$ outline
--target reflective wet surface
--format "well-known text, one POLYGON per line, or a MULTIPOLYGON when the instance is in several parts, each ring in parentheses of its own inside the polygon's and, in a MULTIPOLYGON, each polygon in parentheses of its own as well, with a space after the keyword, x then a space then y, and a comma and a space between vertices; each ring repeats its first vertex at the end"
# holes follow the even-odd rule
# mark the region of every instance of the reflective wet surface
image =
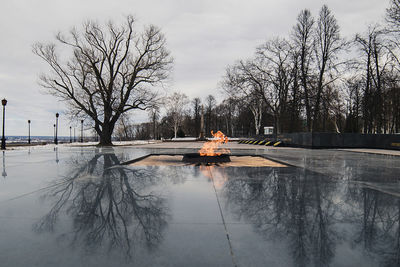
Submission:
POLYGON ((150 153, 181 153, 189 151, 142 149, 125 147, 98 149, 93 147, 79 148, 38 149, 1 153, 0 202, 0 266, 357 266, 399 266, 400 258, 400 190, 399 175, 400 157, 325 150, 231 151, 238 154, 263 154, 267 157, 290 164, 287 168, 264 167, 168 166, 145 167, 120 165, 121 163, 150 153))

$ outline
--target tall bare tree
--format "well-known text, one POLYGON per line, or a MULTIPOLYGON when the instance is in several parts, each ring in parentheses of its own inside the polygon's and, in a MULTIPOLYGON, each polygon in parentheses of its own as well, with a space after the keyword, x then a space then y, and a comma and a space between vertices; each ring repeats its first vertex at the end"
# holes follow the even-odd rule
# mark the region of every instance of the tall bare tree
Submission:
POLYGON ((94 122, 94 128, 100 137, 100 145, 112 145, 111 139, 115 125, 122 114, 130 110, 139 109, 145 110, 149 107, 157 95, 151 88, 167 78, 172 62, 172 58, 166 48, 166 41, 164 36, 157 27, 152 25, 145 27, 144 32, 137 32, 134 28, 136 22, 132 16, 128 16, 125 23, 118 26, 112 22, 102 25, 92 21, 84 23, 81 30, 74 28, 66 36, 60 33, 55 37, 59 44, 71 52, 71 58, 62 60, 56 50, 56 45, 51 43, 47 44, 37 43, 33 46, 33 52, 47 62, 51 69, 50 73, 40 75, 41 84, 51 94, 68 104, 72 115, 82 117, 90 117, 94 122))
POLYGON ((347 114, 345 129, 346 132, 350 132, 359 133, 361 129, 362 100, 363 95, 362 93, 362 89, 365 85, 363 80, 356 76, 350 76, 346 81, 345 85, 347 102, 347 114))
POLYGON ((255 68, 255 64, 250 60, 246 61, 239 61, 234 65, 227 68, 225 76, 222 85, 223 90, 232 98, 244 104, 248 108, 249 108, 253 116, 256 136, 258 135, 260 130, 264 104, 265 99, 259 94, 263 94, 265 87, 265 79, 260 78, 260 72, 255 68))
MULTIPOLYGON (((227 97, 229 98, 224 99, 220 105, 220 114, 217 114, 221 116, 223 121, 222 125, 224 125, 223 129, 226 134, 233 137, 235 133, 234 125, 235 121, 235 117, 237 114, 239 102, 241 108, 243 103, 239 100, 232 97, 227 97)), ((261 113, 262 115, 262 111, 261 109, 261 113)))
POLYGON ((116 123, 115 136, 121 140, 129 140, 133 139, 134 135, 134 129, 132 126, 132 122, 130 121, 130 117, 126 114, 128 113, 125 113, 121 115, 119 120, 117 124, 116 123))
POLYGON ((158 134, 157 129, 158 123, 160 116, 160 110, 159 106, 156 105, 149 109, 148 115, 150 120, 152 124, 152 137, 155 141, 158 137, 158 134))
POLYGON ((275 133, 280 133, 282 129, 282 124, 281 119, 287 112, 287 106, 289 98, 289 94, 293 80, 293 70, 294 66, 292 60, 292 48, 287 40, 280 38, 276 38, 267 42, 257 48, 257 60, 253 62, 255 64, 254 68, 260 73, 258 77, 264 80, 264 85, 266 86, 260 87, 261 86, 256 87, 261 98, 263 98, 266 105, 272 112, 274 119, 275 133), (262 91, 259 89, 263 88, 262 91))
POLYGON ((304 102, 306 114, 307 128, 309 132, 311 130, 312 112, 312 104, 311 100, 312 96, 312 83, 311 85, 312 75, 311 70, 313 59, 313 55, 312 50, 314 42, 313 36, 314 26, 315 21, 308 9, 306 9, 301 11, 297 18, 297 22, 293 29, 292 36, 294 43, 294 47, 297 47, 298 52, 299 78, 302 88, 304 96, 304 102))
POLYGON ((198 137, 200 133, 201 115, 201 99, 197 97, 192 100, 193 112, 193 122, 194 132, 194 136, 198 137))
POLYGON ((188 98, 185 94, 181 93, 175 92, 173 94, 166 98, 165 103, 164 102, 168 115, 171 116, 174 132, 174 137, 177 138, 177 133, 180 126, 181 126, 182 120, 184 116, 186 111, 186 107, 189 102, 188 98))
POLYGON ((389 45, 385 39, 384 32, 376 25, 374 26, 370 26, 365 34, 357 34, 355 40, 356 43, 361 54, 360 61, 363 71, 363 78, 365 82, 363 100, 364 133, 377 133, 386 132, 384 105, 385 86, 388 82, 388 77, 393 71, 392 67, 395 61, 389 45))
POLYGON ((218 129, 214 128, 216 127, 214 117, 214 111, 216 107, 216 100, 214 96, 210 94, 209 94, 204 101, 205 103, 205 132, 206 136, 211 136, 211 132, 212 130, 216 131, 218 129))
POLYGON ((338 62, 338 53, 344 48, 346 44, 340 36, 340 29, 336 19, 327 6, 325 5, 320 9, 319 17, 316 24, 314 45, 315 61, 317 69, 316 72, 316 91, 315 102, 313 110, 313 114, 312 131, 315 127, 315 123, 319 122, 320 118, 320 106, 324 92, 324 89, 338 79, 339 75, 337 73, 340 62, 338 62))

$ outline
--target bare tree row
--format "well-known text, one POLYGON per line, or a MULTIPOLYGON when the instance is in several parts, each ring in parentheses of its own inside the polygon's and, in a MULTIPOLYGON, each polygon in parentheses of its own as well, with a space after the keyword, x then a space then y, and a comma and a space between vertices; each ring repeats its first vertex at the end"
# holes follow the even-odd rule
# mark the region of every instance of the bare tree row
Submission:
POLYGON ((381 133, 394 133, 399 131, 400 124, 399 65, 399 53, 400 5, 398 0, 393 0, 387 11, 387 23, 381 26, 377 25, 370 26, 365 33, 357 34, 349 42, 340 37, 340 27, 335 17, 326 5, 321 8, 317 17, 313 17, 310 11, 305 9, 300 12, 296 22, 288 37, 273 38, 258 46, 252 59, 239 60, 227 68, 221 84, 227 99, 232 98, 247 104, 253 116, 255 131, 258 134, 263 116, 272 116, 275 132, 318 131, 381 133))

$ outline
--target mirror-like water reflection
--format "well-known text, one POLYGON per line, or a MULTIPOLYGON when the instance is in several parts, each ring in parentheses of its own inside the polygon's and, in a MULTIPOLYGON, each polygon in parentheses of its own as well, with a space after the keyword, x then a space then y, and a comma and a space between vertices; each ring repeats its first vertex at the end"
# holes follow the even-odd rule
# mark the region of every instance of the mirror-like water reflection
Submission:
POLYGON ((320 266, 335 265, 342 260, 346 261, 341 254, 344 248, 351 250, 355 253, 361 252, 366 255, 365 264, 368 265, 371 260, 383 266, 398 266, 400 262, 400 235, 399 231, 400 209, 400 200, 396 197, 350 183, 338 182, 310 171, 294 168, 259 169, 251 171, 238 168, 221 170, 229 178, 223 189, 223 195, 226 199, 227 212, 232 213, 235 220, 251 223, 256 231, 262 235, 267 242, 273 242, 277 240, 285 240, 286 246, 295 266, 320 266))
MULTIPOLYGON (((119 164, 132 158, 132 154, 141 155, 145 152, 126 148, 116 149, 77 148, 69 150, 32 151, 29 155, 23 154, 2 153, 2 168, 3 178, 0 189, 0 259, 3 266, 111 266, 280 266, 400 266, 400 200, 395 193, 389 194, 381 182, 369 168, 363 175, 361 167, 353 173, 351 166, 346 169, 346 179, 338 179, 312 171, 308 168, 289 167, 285 168, 203 167, 189 166, 127 167, 119 164), (374 188, 377 179, 381 183, 374 188)), ((389 179, 392 170, 386 173, 385 181, 391 186, 397 178, 389 179)), ((350 159, 346 162, 352 164, 359 159, 350 159)), ((308 161, 308 166, 316 162, 308 161)))
POLYGON ((144 240, 146 245, 150 248, 156 247, 162 239, 162 232, 167 223, 168 211, 164 197, 146 191, 148 187, 157 183, 162 177, 154 171, 146 169, 130 169, 120 166, 120 162, 115 153, 97 153, 91 160, 85 162, 81 157, 73 158, 70 163, 75 166, 71 173, 53 186, 45 193, 44 197, 53 203, 49 212, 33 225, 36 232, 53 231, 58 222, 60 213, 64 212, 73 220, 71 232, 62 233, 61 237, 70 241, 74 247, 78 243, 84 244, 86 248, 95 249, 99 246, 104 245, 111 249, 115 248, 124 252, 130 257, 133 243, 144 240))

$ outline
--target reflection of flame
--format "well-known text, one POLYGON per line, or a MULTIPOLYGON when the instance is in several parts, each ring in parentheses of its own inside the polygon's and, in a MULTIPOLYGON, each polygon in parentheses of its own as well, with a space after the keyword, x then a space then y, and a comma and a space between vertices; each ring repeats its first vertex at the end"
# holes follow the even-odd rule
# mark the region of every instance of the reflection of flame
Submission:
POLYGON ((212 181, 215 188, 216 189, 222 189, 225 183, 227 182, 228 178, 224 171, 219 168, 215 168, 215 166, 206 166, 200 165, 200 170, 203 174, 204 176, 208 177, 209 181, 212 181))
POLYGON ((228 137, 224 135, 221 131, 214 133, 211 130, 212 137, 213 135, 213 140, 210 141, 205 143, 201 149, 199 150, 200 156, 217 156, 222 154, 223 153, 229 153, 230 151, 225 149, 217 151, 216 150, 219 146, 220 145, 228 142, 228 137))

